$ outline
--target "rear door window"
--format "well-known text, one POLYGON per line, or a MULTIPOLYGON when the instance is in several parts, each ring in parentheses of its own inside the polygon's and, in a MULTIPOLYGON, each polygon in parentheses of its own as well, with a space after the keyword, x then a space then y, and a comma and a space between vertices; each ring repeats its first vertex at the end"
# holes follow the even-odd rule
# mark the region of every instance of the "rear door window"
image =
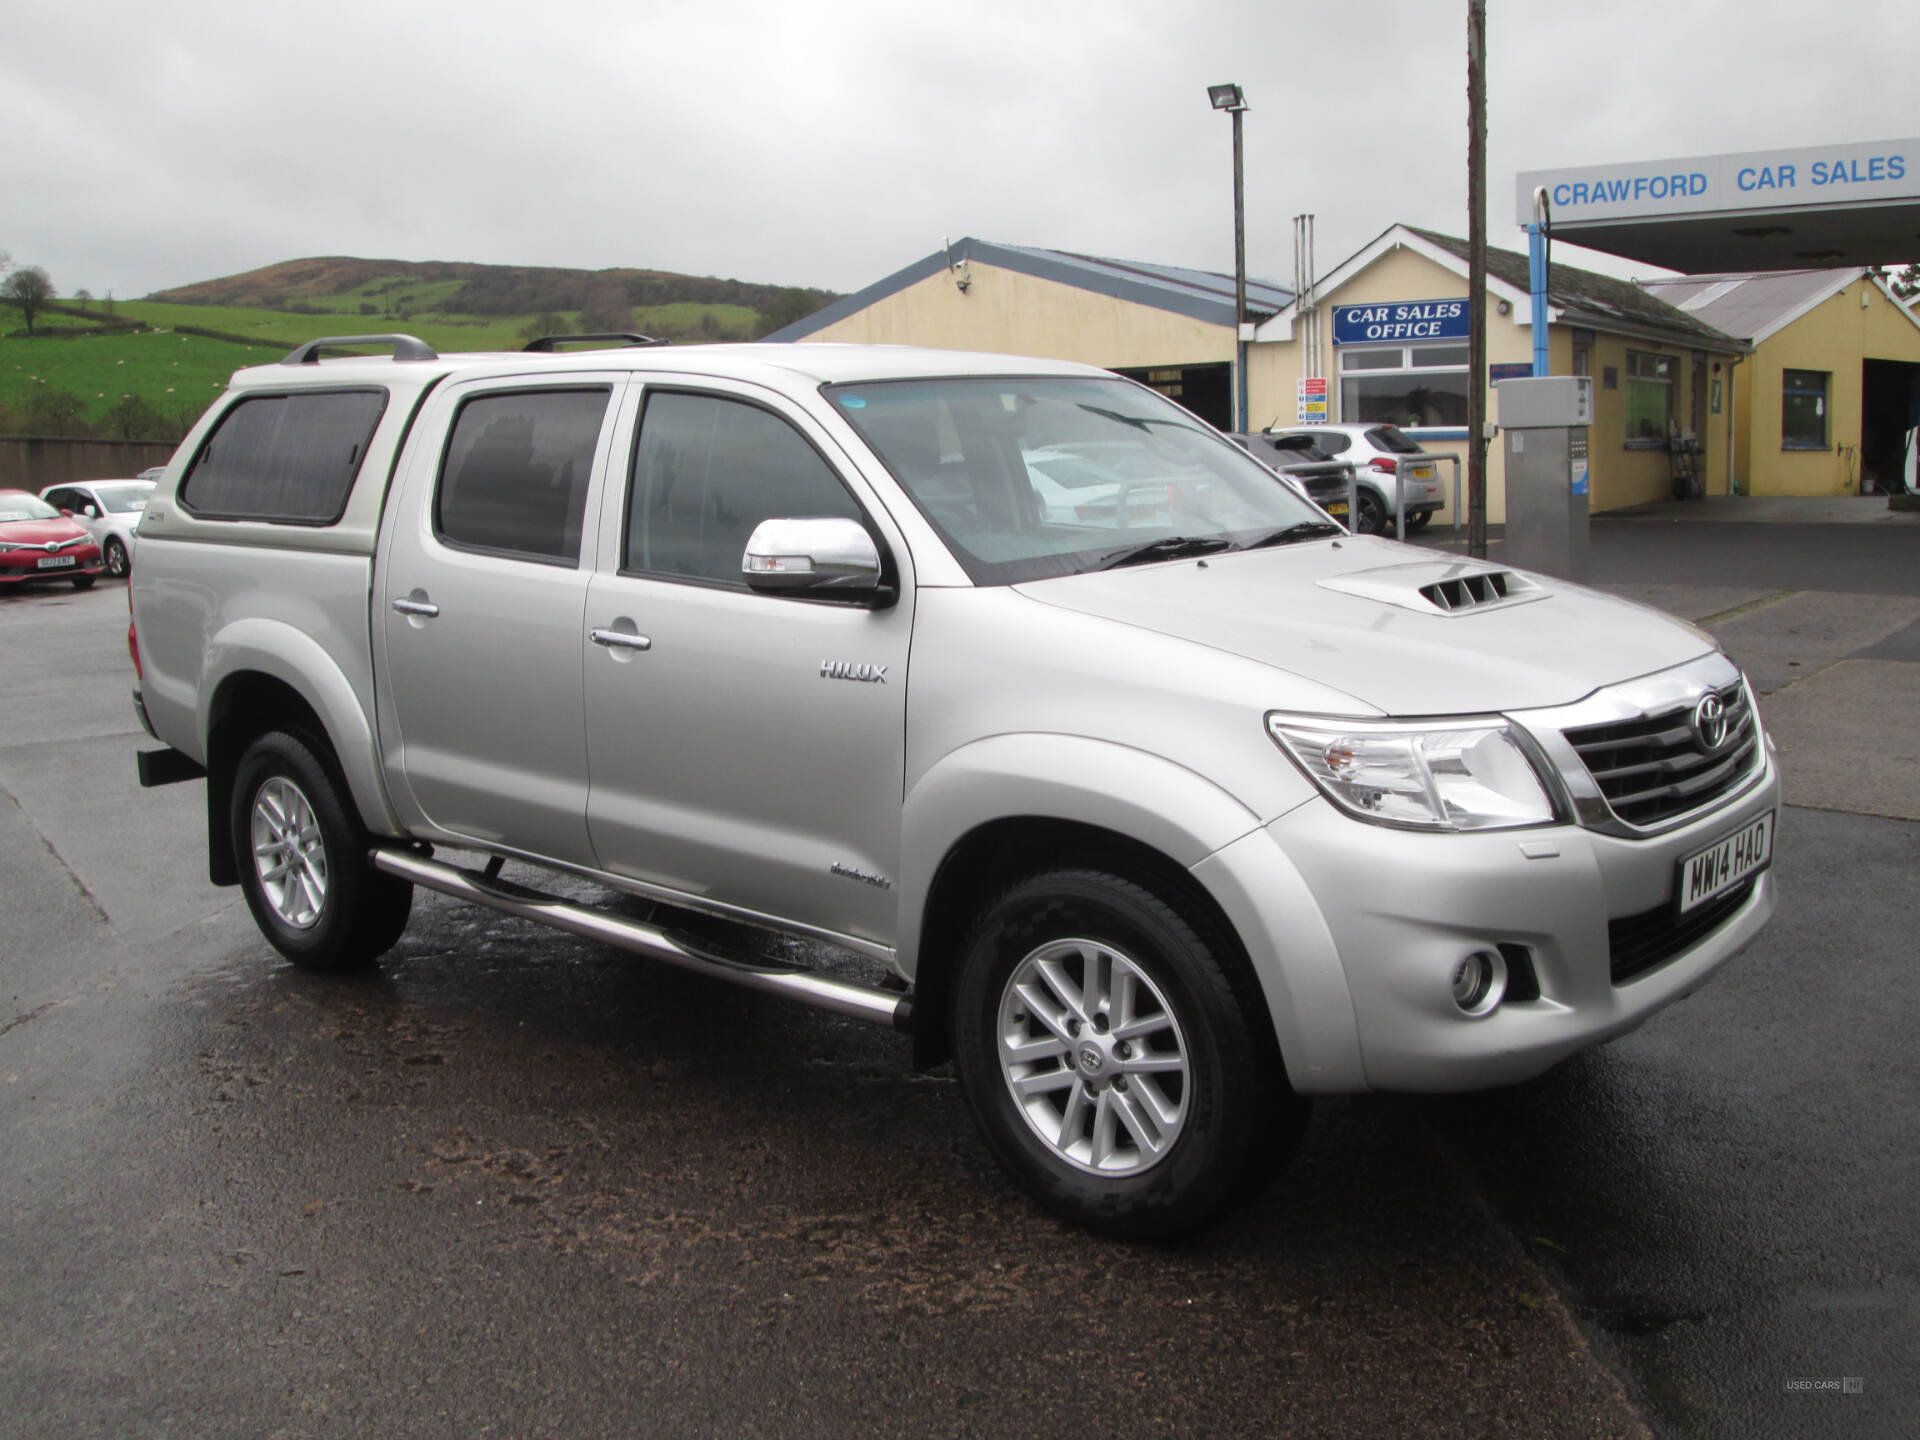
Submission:
POLYGON ((200 448, 180 488, 179 503, 189 513, 204 519, 260 521, 323 526, 338 521, 389 396, 378 388, 249 396, 229 409, 200 448))
POLYGON ((435 535, 452 546, 553 563, 577 564, 592 463, 612 391, 598 386, 480 394, 462 403, 444 454, 434 509, 435 535))

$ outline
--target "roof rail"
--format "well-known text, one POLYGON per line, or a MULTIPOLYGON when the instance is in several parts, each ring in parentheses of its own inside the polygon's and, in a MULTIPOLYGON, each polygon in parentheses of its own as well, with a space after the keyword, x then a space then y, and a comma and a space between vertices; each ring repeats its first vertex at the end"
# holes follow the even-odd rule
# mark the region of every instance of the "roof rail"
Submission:
POLYGON ((439 358, 437 351, 425 342, 411 335, 397 333, 324 337, 309 341, 290 352, 280 363, 287 365, 317 364, 322 350, 365 345, 392 344, 396 362, 432 361, 439 358))
POLYGON ((607 333, 559 334, 547 335, 536 338, 522 348, 527 352, 555 353, 563 344, 601 342, 620 342, 621 347, 643 347, 668 345, 668 340, 631 332, 605 332, 607 333))

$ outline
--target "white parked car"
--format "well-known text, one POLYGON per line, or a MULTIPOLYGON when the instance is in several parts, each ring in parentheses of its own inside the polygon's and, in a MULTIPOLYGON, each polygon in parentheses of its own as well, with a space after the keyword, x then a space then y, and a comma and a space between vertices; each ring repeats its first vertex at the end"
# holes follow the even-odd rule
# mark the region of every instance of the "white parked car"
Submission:
MULTIPOLYGON (((1359 477, 1358 514, 1352 523, 1358 533, 1392 533, 1395 510, 1394 484, 1398 460, 1429 454, 1399 427, 1384 423, 1354 423, 1270 428, 1262 434, 1269 443, 1298 444, 1302 436, 1312 441, 1311 458, 1352 463, 1359 477)), ((1406 525, 1410 534, 1424 527, 1445 502, 1438 463, 1413 464, 1406 476, 1406 525)))
POLYGON ((114 479, 86 481, 48 487, 41 492, 41 498, 84 525, 100 546, 108 575, 122 579, 130 573, 136 529, 147 502, 155 487, 151 480, 114 479))

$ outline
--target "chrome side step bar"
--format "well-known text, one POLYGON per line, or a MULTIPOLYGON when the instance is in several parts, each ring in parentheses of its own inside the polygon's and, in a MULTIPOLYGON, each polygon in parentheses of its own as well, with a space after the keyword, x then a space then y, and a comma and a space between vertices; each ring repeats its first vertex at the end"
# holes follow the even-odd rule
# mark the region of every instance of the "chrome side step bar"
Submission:
POLYGON ((378 847, 370 851, 369 860, 379 870, 430 889, 593 940, 600 941, 707 976, 790 999, 839 1014, 909 1032, 912 1002, 907 995, 797 970, 755 966, 698 951, 655 926, 594 910, 539 892, 401 850, 378 847))

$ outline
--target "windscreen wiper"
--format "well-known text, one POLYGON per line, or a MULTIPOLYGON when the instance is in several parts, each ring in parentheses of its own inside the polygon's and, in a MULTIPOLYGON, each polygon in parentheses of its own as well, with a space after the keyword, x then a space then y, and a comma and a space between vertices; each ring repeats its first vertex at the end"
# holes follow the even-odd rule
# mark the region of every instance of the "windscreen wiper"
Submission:
POLYGON ((1247 549, 1265 548, 1347 533, 1344 527, 1330 521, 1304 521, 1287 526, 1248 543, 1240 548, 1247 549))
POLYGON ((1095 568, 1103 570, 1185 556, 1210 554, 1233 548, 1233 541, 1217 536, 1171 536, 1120 549, 1103 556, 1095 568))

